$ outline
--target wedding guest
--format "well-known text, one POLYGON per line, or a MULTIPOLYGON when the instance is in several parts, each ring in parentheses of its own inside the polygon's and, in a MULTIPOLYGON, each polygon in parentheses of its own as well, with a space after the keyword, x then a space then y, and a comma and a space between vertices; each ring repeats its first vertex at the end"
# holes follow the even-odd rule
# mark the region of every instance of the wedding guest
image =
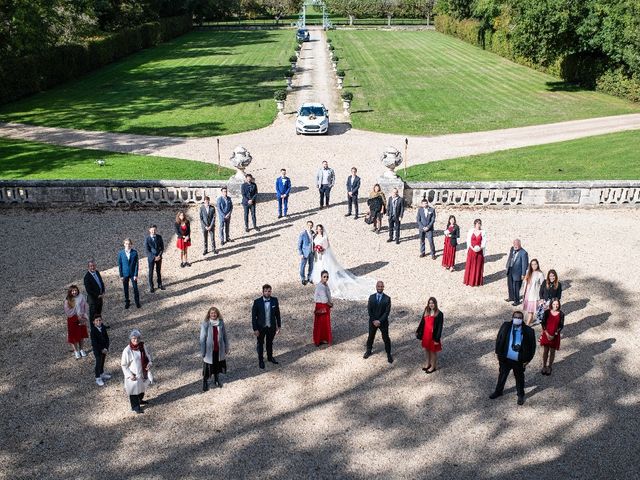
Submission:
POLYGON ((125 300, 125 309, 130 308, 129 283, 131 282, 133 289, 135 303, 137 308, 141 307, 138 287, 137 282, 138 276, 139 260, 137 251, 132 248, 134 243, 128 238, 126 238, 123 243, 124 247, 118 254, 118 263, 119 275, 123 285, 125 300))
POLYGON ((254 334, 257 339, 257 351, 259 363, 259 368, 264 369, 265 365, 263 355, 265 339, 266 339, 267 360, 271 363, 275 364, 279 363, 273 355, 273 341, 275 337, 279 332, 281 327, 281 319, 278 300, 276 297, 272 297, 272 288, 268 283, 262 286, 262 296, 258 298, 253 302, 252 311, 252 326, 254 334))
POLYGON ((291 180, 287 177, 286 173, 286 169, 282 168, 281 171, 281 176, 277 178, 275 184, 277 203, 278 201, 278 218, 285 217, 287 216, 288 208, 288 202, 291 190, 291 180))
POLYGON ((513 306, 519 305, 520 301, 520 293, 523 281, 526 273, 529 260, 527 251, 522 248, 520 239, 515 239, 509 253, 506 265, 506 269, 508 288, 508 297, 505 301, 512 302, 513 306))
POLYGON ((424 198, 421 203, 421 207, 418 210, 416 221, 418 226, 418 230, 420 241, 420 258, 426 257, 426 249, 425 240, 429 240, 431 258, 435 260, 435 247, 433 239, 433 234, 436 215, 435 209, 429 205, 428 199, 424 198))
POLYGON ((404 212, 404 200, 399 197, 399 192, 397 188, 393 188, 392 195, 388 200, 387 210, 389 225, 389 238, 386 242, 394 242, 394 234, 396 244, 400 244, 400 228, 404 212))
POLYGON ((547 274, 546 281, 543 282, 540 288, 539 296, 541 300, 544 300, 545 304, 545 309, 548 309, 551 301, 554 297, 561 301, 562 291, 562 285, 558 278, 557 273, 555 269, 550 269, 547 274))
POLYGON ((560 300, 557 298, 553 298, 550 304, 550 308, 544 312, 543 318, 541 323, 542 331, 539 342, 543 349, 543 367, 541 373, 544 375, 551 375, 556 351, 560 349, 561 332, 564 326, 564 319, 565 315, 561 310, 560 300))
POLYGON ((486 244, 486 231, 482 229, 482 223, 479 218, 474 221, 474 227, 468 231, 467 238, 467 256, 464 277, 464 284, 470 286, 479 286, 483 285, 484 255, 486 244))
POLYGON ((75 359, 79 359, 82 357, 86 357, 86 353, 83 348, 83 340, 88 337, 87 325, 88 319, 88 305, 84 295, 80 293, 79 288, 75 285, 71 285, 68 289, 64 305, 64 309, 67 319, 67 340, 73 347, 75 359))
POLYGON ((203 392, 209 391, 209 381, 212 376, 214 377, 214 386, 223 387, 223 384, 219 377, 220 373, 226 373, 227 369, 226 358, 230 351, 227 336, 225 324, 220 311, 215 307, 211 307, 201 325, 200 332, 200 347, 203 360, 203 392))
POLYGON ((422 370, 429 375, 437 370, 438 352, 442 351, 441 336, 443 328, 443 314, 438 307, 437 301, 434 297, 430 297, 425 308, 415 336, 421 340, 422 347, 425 351, 426 359, 426 366, 422 370))
POLYGON ((108 334, 106 329, 102 322, 102 316, 96 316, 93 321, 91 328, 91 339, 92 349, 95 359, 95 366, 94 371, 96 384, 99 386, 104 386, 104 381, 109 380, 112 376, 104 371, 104 367, 110 343, 108 334))
MULTIPOLYGON (((524 279, 525 285, 523 300, 523 308, 527 315, 526 325, 531 325, 538 309, 543 303, 540 297, 540 289, 545 280, 544 274, 540 269, 539 263, 537 259, 532 259, 524 279)), ((539 323, 539 319, 536 323, 539 323)))
POLYGON ((521 311, 517 310, 512 313, 512 319, 503 323, 497 335, 495 351, 499 362, 499 375, 495 390, 488 398, 493 399, 497 398, 503 394, 504 387, 510 371, 513 370, 516 383, 517 399, 517 405, 523 405, 525 400, 525 380, 524 375, 526 366, 534 357, 536 345, 534 329, 522 323, 524 316, 521 311))
POLYGON ((455 261, 458 239, 460 236, 460 230, 454 215, 450 215, 447 223, 447 227, 444 230, 444 242, 442 264, 443 268, 448 269, 453 272, 455 268, 455 261))
POLYGON ((176 246, 180 250, 181 268, 192 266, 188 261, 188 249, 191 245, 191 241, 190 220, 183 211, 179 211, 176 216, 175 223, 175 231, 177 238, 176 246))
POLYGON ((331 317, 331 309, 333 305, 330 289, 328 285, 329 275, 327 271, 323 270, 320 277, 321 281, 316 285, 314 297, 315 302, 313 336, 313 342, 317 347, 322 343, 332 344, 331 317))
POLYGON ((204 246, 203 255, 207 255, 209 240, 211 244, 213 253, 217 254, 218 252, 215 241, 215 219, 216 215, 215 208, 210 203, 210 197, 205 196, 199 212, 199 217, 202 229, 204 246))
POLYGON ((253 177, 250 173, 245 176, 246 182, 241 186, 242 202, 244 213, 245 232, 249 232, 249 213, 251 213, 251 217, 253 224, 253 226, 256 231, 261 231, 257 226, 256 219, 256 205, 258 193, 258 189, 253 177))
POLYGON ((88 271, 85 273, 84 280, 85 291, 87 292, 87 299, 89 306, 89 321, 92 321, 96 315, 102 315, 103 299, 105 291, 105 286, 99 271, 97 269, 96 261, 92 259, 88 261, 88 271))
POLYGON ((227 188, 222 186, 221 191, 221 195, 217 200, 217 208, 219 224, 219 238, 222 246, 231 240, 229 233, 230 229, 230 221, 233 208, 233 204, 231 199, 228 195, 227 188))
POLYGON ((323 161, 321 170, 320 168, 316 175, 316 185, 319 191, 320 197, 320 210, 324 207, 326 202, 326 207, 329 208, 330 192, 335 183, 335 173, 333 169, 329 168, 327 161, 323 161))
POLYGON ((368 359, 372 353, 373 344, 377 330, 381 331, 387 357, 388 363, 393 363, 393 358, 391 352, 391 343, 389 335, 389 317, 391 305, 391 300, 389 296, 384 293, 384 282, 378 281, 376 285, 376 292, 369 297, 368 301, 369 333, 366 345, 366 350, 363 358, 368 359))
POLYGON ((124 348, 121 359, 121 365, 124 376, 124 384, 125 390, 129 396, 132 411, 140 414, 144 413, 142 406, 149 403, 143 399, 148 386, 153 383, 153 377, 150 369, 152 365, 152 360, 150 352, 143 341, 139 330, 133 329, 129 336, 129 344, 124 348))
POLYGON ((385 213, 386 205, 386 199, 384 193, 382 192, 379 184, 375 184, 367 202, 369 209, 369 218, 373 226, 373 231, 379 234, 382 224, 382 218, 385 213))
POLYGON ((358 197, 361 180, 357 173, 357 168, 352 166, 351 171, 351 175, 347 178, 346 185, 347 191, 348 211, 345 216, 351 216, 352 212, 352 206, 355 213, 354 219, 358 219, 359 208, 358 201, 358 197))
POLYGON ((160 290, 165 290, 162 281, 161 273, 162 257, 164 250, 164 243, 161 235, 157 234, 157 226, 152 224, 149 230, 149 234, 145 239, 145 251, 147 256, 149 272, 148 278, 150 293, 154 293, 154 283, 153 279, 154 275, 154 268, 156 273, 157 285, 160 290))
POLYGON ((313 230, 313 221, 307 221, 307 229, 300 233, 297 246, 300 257, 300 264, 299 271, 302 285, 305 285, 311 281, 311 274, 313 270, 315 251, 313 241, 315 234, 313 230))

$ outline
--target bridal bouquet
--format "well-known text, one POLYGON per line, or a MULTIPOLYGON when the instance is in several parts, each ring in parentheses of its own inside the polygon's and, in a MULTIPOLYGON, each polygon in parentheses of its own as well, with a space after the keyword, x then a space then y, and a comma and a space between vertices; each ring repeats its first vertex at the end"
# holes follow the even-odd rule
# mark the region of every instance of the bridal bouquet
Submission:
POLYGON ((324 252, 324 248, 320 245, 316 245, 314 248, 314 250, 318 253, 322 253, 324 252))

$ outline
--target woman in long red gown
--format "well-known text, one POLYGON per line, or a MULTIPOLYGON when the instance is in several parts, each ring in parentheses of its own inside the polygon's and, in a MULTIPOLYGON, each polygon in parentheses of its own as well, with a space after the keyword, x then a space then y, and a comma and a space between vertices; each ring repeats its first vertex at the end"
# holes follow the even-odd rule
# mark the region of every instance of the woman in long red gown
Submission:
POLYGON ((441 337, 443 326, 443 314, 438 307, 437 301, 434 297, 430 297, 426 306, 421 320, 416 333, 416 337, 421 340, 422 347, 425 351, 427 366, 422 369, 425 373, 430 374, 437 370, 437 353, 442 350, 441 337))
POLYGON ((442 261, 443 268, 454 271, 455 260, 457 244, 457 240, 461 234, 454 215, 450 215, 447 226, 444 231, 444 236, 445 236, 442 261))
POLYGON ((484 253, 486 244, 486 232, 482 228, 482 223, 479 218, 474 221, 474 228, 469 230, 467 237, 467 255, 464 278, 464 284, 470 286, 478 286, 483 285, 484 253))
POLYGON ((314 344, 318 346, 322 343, 332 344, 331 319, 330 311, 333 305, 330 289, 328 285, 329 275, 327 271, 323 270, 320 275, 321 280, 316 286, 314 297, 315 303, 313 337, 314 344))
POLYGON ((88 305, 84 295, 80 293, 79 288, 75 285, 71 285, 68 290, 66 298, 64 302, 64 309, 67 319, 67 341, 73 346, 75 359, 79 359, 82 357, 86 357, 86 353, 83 348, 83 340, 88 338, 88 305))
POLYGON ((560 299, 553 298, 550 304, 550 309, 545 311, 541 324, 542 330, 539 342, 544 349, 543 356, 543 367, 541 373, 544 375, 551 375, 552 371, 552 367, 555 357, 555 353, 560 347, 560 334, 564 325, 564 314, 561 310, 560 299))

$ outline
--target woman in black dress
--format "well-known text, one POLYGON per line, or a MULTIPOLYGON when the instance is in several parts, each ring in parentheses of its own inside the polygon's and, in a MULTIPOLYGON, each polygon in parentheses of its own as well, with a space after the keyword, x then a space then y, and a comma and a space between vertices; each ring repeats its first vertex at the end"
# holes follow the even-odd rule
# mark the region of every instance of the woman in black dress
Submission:
POLYGON ((379 184, 375 184, 367 202, 370 210, 369 217, 373 224, 373 231, 379 233, 382 225, 382 218, 385 212, 386 206, 386 199, 384 193, 382 192, 379 184))
POLYGON ((549 269, 546 280, 542 284, 540 288, 539 295, 540 299, 545 301, 545 309, 548 309, 552 299, 556 298, 560 301, 562 294, 562 285, 558 278, 557 272, 553 269, 549 269))

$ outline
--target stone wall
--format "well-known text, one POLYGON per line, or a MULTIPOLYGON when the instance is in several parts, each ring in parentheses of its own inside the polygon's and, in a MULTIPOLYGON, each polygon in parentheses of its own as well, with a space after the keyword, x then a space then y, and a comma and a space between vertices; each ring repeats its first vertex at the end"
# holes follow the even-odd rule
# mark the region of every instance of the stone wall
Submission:
POLYGON ((404 198, 409 205, 418 206, 425 196, 436 205, 467 206, 575 206, 640 205, 640 180, 638 181, 593 181, 571 182, 410 182, 405 185, 404 198))

